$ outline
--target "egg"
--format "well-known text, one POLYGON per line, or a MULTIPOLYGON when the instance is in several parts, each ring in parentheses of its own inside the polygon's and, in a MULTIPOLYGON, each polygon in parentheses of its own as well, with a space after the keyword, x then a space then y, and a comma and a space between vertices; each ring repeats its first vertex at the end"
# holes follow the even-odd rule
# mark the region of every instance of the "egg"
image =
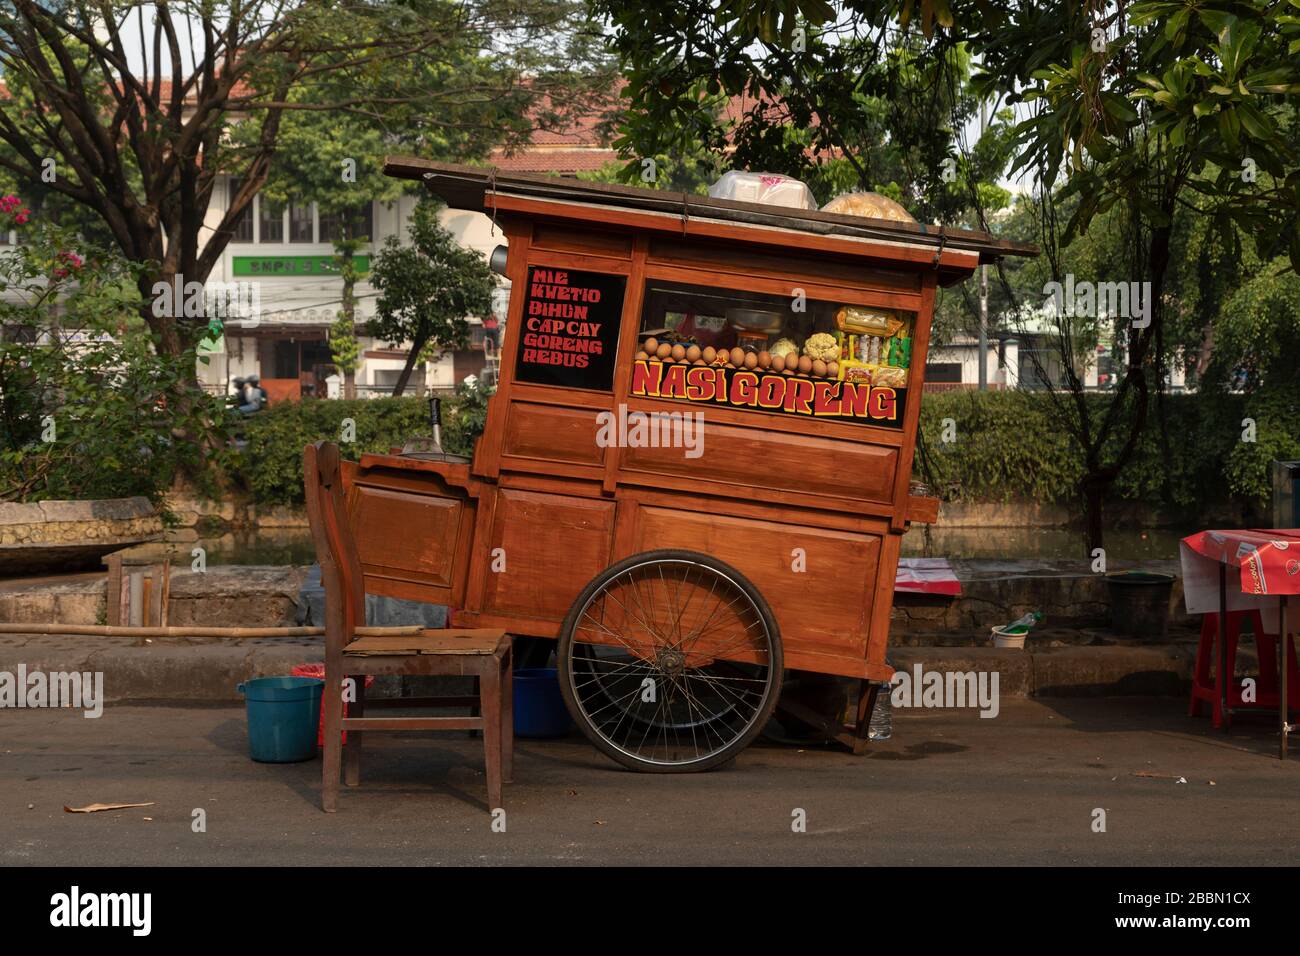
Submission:
POLYGON ((701 357, 705 363, 712 364, 716 358, 717 352, 712 346, 705 346, 701 353, 701 357))
POLYGON ((643 345, 643 348, 646 353, 651 355, 656 354, 659 345, 658 340, 652 336, 646 339, 643 345))
POLYGON ((656 354, 659 359, 664 359, 669 357, 673 347, 667 343, 660 343, 657 348, 656 354))
POLYGON ((807 375, 812 371, 812 359, 808 356, 803 356, 798 359, 797 367, 800 374, 807 375))
POLYGON ((757 354, 753 352, 747 352, 744 357, 744 366, 748 369, 753 369, 757 367, 758 363, 757 354))
POLYGON ((773 359, 768 351, 762 351, 757 354, 757 359, 759 367, 766 369, 770 367, 773 359))
POLYGON ((670 354, 675 361, 682 361, 686 356, 686 349, 681 343, 672 346, 670 354))
POLYGON ((815 359, 812 364, 812 374, 817 377, 825 377, 827 373, 827 365, 822 359, 815 359))
POLYGON ((838 362, 834 362, 827 363, 827 376, 833 378, 837 378, 839 370, 838 362))
POLYGON ((780 372, 784 370, 785 366, 785 359, 783 355, 770 355, 770 368, 775 372, 780 372))
POLYGON ((745 352, 739 347, 735 347, 730 350, 729 360, 732 365, 737 366, 743 365, 745 357, 745 352))
POLYGON ((696 358, 691 364, 695 366, 705 366, 706 362, 701 358, 696 358))
POLYGON ((635 355, 636 360, 641 361, 648 361, 650 357, 645 351, 640 351, 635 355))
POLYGON ((699 346, 693 344, 686 348, 685 356, 687 360, 694 364, 701 359, 702 352, 699 346))

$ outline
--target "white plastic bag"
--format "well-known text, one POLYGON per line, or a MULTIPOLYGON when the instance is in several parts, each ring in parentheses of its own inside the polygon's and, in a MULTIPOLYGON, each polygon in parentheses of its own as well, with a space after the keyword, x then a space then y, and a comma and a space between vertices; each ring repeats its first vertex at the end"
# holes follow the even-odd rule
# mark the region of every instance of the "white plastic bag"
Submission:
POLYGON ((724 174, 709 187, 708 195, 712 198, 776 205, 798 209, 817 210, 817 204, 808 187, 801 181, 777 174, 733 170, 724 174))

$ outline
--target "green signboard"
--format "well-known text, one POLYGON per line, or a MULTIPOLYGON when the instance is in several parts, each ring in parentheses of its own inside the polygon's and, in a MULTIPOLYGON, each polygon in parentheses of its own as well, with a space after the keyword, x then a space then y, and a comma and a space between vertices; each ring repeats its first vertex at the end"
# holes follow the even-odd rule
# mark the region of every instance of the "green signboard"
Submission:
MULTIPOLYGON (((334 256, 328 255, 288 255, 232 256, 232 271, 234 276, 251 277, 285 276, 290 277, 313 276, 333 276, 338 274, 338 269, 334 262, 334 256)), ((359 273, 369 272, 369 255, 360 255, 352 258, 359 273)))

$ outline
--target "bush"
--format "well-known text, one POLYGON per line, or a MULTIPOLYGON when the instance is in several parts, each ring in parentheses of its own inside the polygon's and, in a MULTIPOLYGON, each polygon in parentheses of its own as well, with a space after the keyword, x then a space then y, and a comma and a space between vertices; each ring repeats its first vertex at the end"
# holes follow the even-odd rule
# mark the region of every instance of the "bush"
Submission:
MULTIPOLYGON (((430 435, 427 399, 412 397, 359 400, 311 400, 279 403, 246 419, 244 433, 248 446, 233 458, 231 467, 258 503, 296 505, 304 502, 302 463, 304 446, 321 439, 338 443, 343 456, 354 461, 363 453, 384 452, 404 444, 410 437, 430 435), (355 427, 355 442, 342 442, 344 419, 351 419, 355 427)), ((486 396, 462 386, 455 397, 442 402, 444 450, 457 454, 471 455, 473 439, 482 431, 482 412, 486 407, 486 396)))
MULTIPOLYGON (((1153 396, 1145 428, 1134 455, 1111 488, 1110 500, 1162 505, 1167 482, 1172 505, 1192 512, 1217 507, 1231 499, 1259 510, 1269 491, 1269 464, 1274 458, 1300 455, 1300 422, 1293 397, 1210 393, 1165 396, 1169 465, 1166 469, 1159 417, 1153 396), (1249 415, 1257 420, 1257 441, 1242 441, 1242 420, 1249 415)), ((1078 483, 1085 469, 1079 447, 1054 418, 1050 396, 1034 391, 986 392, 962 391, 927 393, 922 401, 921 428, 927 454, 918 449, 913 475, 946 497, 982 501, 1033 500, 1060 503, 1079 501, 1078 483), (944 443, 945 419, 951 419, 956 441, 944 443)), ((1101 393, 1085 398, 1093 421, 1099 423, 1112 398, 1101 393)), ((1107 460, 1112 460, 1120 440, 1117 436, 1107 450, 1107 460)))
MULTIPOLYGON (((196 358, 193 349, 173 359, 159 354, 140 314, 141 300, 136 283, 136 267, 112 251, 86 247, 71 231, 40 225, 23 229, 21 245, 0 254, 0 359, 0 499, 22 501, 71 498, 96 499, 144 495, 158 505, 180 470, 197 468, 204 448, 220 444, 221 403, 191 388, 196 358)), ((0 230, 25 225, 25 214, 9 196, 0 201, 0 230)))

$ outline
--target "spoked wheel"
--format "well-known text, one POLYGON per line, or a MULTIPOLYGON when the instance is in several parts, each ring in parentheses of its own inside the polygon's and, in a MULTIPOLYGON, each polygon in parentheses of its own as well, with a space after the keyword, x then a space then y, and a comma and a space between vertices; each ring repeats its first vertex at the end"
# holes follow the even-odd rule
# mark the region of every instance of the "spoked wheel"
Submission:
POLYGON ((658 550, 632 556, 603 571, 578 595, 563 624, 556 653, 560 687, 567 706, 576 723, 599 750, 626 767, 643 772, 688 772, 712 769, 732 759, 757 736, 772 713, 780 691, 783 661, 779 632, 768 605, 754 586, 730 565, 705 555, 683 550, 658 550))

